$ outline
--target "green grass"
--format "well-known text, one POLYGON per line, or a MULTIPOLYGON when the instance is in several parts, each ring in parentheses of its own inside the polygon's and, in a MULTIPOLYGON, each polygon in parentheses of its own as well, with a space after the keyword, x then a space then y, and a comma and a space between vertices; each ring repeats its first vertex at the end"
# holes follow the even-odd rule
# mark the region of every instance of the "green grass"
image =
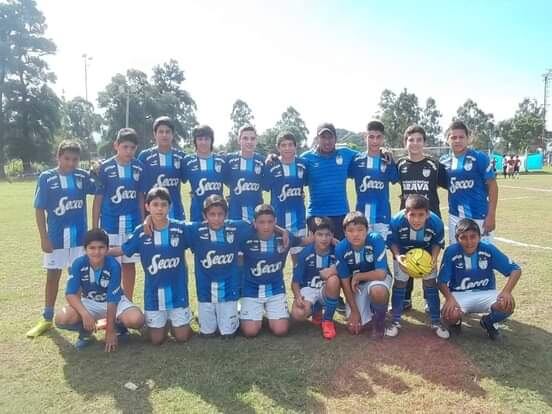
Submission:
MULTIPOLYGON (((265 332, 257 338, 249 340, 239 337, 233 340, 193 338, 188 344, 167 343, 156 349, 136 335, 115 354, 104 354, 101 342, 78 354, 73 348, 74 334, 56 330, 36 340, 28 340, 23 335, 38 319, 42 306, 44 273, 32 206, 34 183, 0 183, 0 224, 2 231, 0 242, 0 412, 202 412, 402 412, 552 412, 552 312, 549 302, 552 292, 550 278, 551 250, 530 250, 509 244, 497 244, 522 265, 524 273, 516 291, 517 312, 506 324, 505 341, 500 344, 491 343, 482 332, 476 319, 467 320, 472 328, 447 342, 440 340, 426 329, 418 282, 415 291, 415 311, 408 314, 400 337, 375 343, 366 336, 350 337, 340 325, 337 338, 330 342, 323 341, 317 329, 307 324, 293 324, 288 338, 276 338, 265 332), (123 387, 128 380, 139 386, 135 392, 123 387)), ((550 247, 552 192, 538 192, 527 188, 552 189, 552 174, 534 174, 515 181, 499 180, 500 194, 497 236, 550 247)), ((142 303, 142 276, 139 272, 136 303, 142 303)), ((196 310, 193 276, 189 285, 192 309, 196 310)), ((393 212, 397 209, 397 191, 393 188, 393 212)), ((64 303, 63 295, 58 296, 58 308, 64 303)))

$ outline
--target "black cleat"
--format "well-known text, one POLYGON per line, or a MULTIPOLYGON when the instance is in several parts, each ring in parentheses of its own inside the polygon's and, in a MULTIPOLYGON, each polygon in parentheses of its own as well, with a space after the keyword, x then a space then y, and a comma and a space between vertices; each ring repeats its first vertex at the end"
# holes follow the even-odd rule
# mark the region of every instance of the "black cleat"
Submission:
POLYGON ((483 316, 480 320, 480 324, 482 328, 486 330, 491 340, 497 340, 501 338, 501 335, 498 329, 495 328, 494 324, 493 324, 488 321, 487 316, 483 316))
POLYGON ((346 313, 346 306, 343 298, 340 296, 338 299, 338 303, 335 311, 342 315, 345 315, 346 313))
POLYGON ((449 332, 452 334, 456 335, 460 335, 461 334, 462 326, 462 320, 460 319, 456 324, 450 325, 448 327, 449 332))

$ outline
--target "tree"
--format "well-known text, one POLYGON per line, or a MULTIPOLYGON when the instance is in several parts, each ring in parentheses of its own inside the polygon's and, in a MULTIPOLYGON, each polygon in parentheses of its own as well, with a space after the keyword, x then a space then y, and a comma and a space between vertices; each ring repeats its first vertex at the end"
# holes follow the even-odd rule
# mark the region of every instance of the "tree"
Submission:
POLYGON ((286 111, 282 113, 281 118, 276 124, 275 128, 281 132, 287 131, 292 133, 295 137, 297 141, 297 146, 302 147, 306 144, 308 137, 309 131, 299 113, 293 106, 289 106, 286 111))
POLYGON ((74 138, 79 139, 83 144, 84 153, 88 158, 96 152, 96 143, 94 139, 94 134, 101 132, 101 127, 103 120, 101 116, 94 112, 93 104, 81 97, 76 97, 68 101, 63 103, 63 116, 62 125, 68 136, 74 138))
POLYGON ((56 48, 54 42, 44 36, 46 29, 45 16, 37 9, 35 0, 13 0, 0 4, 0 175, 4 176, 4 165, 7 155, 22 159, 24 171, 29 171, 31 161, 50 161, 54 134, 60 123, 60 101, 49 85, 55 81, 55 75, 50 71, 44 57, 55 54, 56 48))
POLYGON ((500 143, 504 151, 519 153, 523 152, 531 146, 539 145, 543 146, 542 138, 544 133, 543 106, 538 104, 536 100, 525 98, 519 105, 514 117, 503 121, 498 124, 498 130, 500 138, 500 143))
POLYGON ((468 99, 462 106, 458 108, 456 116, 453 118, 453 122, 459 120, 464 122, 470 131, 472 138, 472 144, 475 148, 487 150, 492 149, 495 143, 496 135, 496 129, 493 113, 486 113, 478 107, 477 103, 470 99, 468 99))
POLYGON ((385 125, 385 133, 387 144, 394 147, 402 146, 402 137, 407 127, 413 124, 419 123, 421 114, 421 110, 418 104, 418 97, 413 93, 409 93, 405 87, 398 96, 393 92, 387 89, 382 92, 378 106, 380 108, 376 116, 385 125))
POLYGON ((281 132, 277 127, 269 128, 259 135, 258 140, 257 147, 257 151, 263 154, 273 153, 277 152, 276 144, 278 136, 281 132))
POLYGON ((361 133, 357 133, 344 129, 340 128, 336 128, 337 142, 340 143, 345 143, 349 147, 358 151, 363 151, 366 149, 365 138, 365 133, 359 132, 361 133))
POLYGON ((441 112, 437 108, 435 99, 430 97, 426 100, 426 104, 421 114, 420 124, 424 129, 426 133, 426 142, 428 146, 434 146, 439 144, 438 138, 442 131, 442 128, 440 124, 440 120, 442 116, 441 112))
POLYGON ((245 101, 239 99, 234 102, 230 116, 233 124, 230 132, 229 133, 229 140, 227 146, 227 151, 236 151, 239 147, 238 136, 239 130, 242 126, 249 125, 253 126, 254 120, 253 112, 249 106, 245 101))

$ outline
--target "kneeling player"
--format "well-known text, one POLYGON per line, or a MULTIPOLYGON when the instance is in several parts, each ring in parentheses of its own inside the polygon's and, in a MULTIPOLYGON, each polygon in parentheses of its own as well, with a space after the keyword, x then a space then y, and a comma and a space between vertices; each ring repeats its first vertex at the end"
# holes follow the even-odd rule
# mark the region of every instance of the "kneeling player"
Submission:
POLYGON ((75 259, 71 267, 66 290, 66 297, 68 304, 55 316, 55 323, 59 328, 79 331, 79 337, 75 345, 77 349, 81 349, 90 343, 91 334, 95 329, 96 320, 106 318, 107 322, 105 337, 105 352, 115 351, 118 344, 118 336, 127 334, 127 328, 139 329, 143 326, 144 318, 140 310, 126 298, 121 288, 121 269, 119 263, 113 258, 106 255, 109 243, 108 236, 102 229, 93 229, 86 233, 84 241, 85 255, 75 259))
POLYGON ((423 277, 423 288, 431 319, 431 327, 440 338, 448 339, 450 333, 440 325, 440 302, 436 279, 438 275, 436 271, 438 258, 441 250, 444 246, 444 225, 441 219, 435 214, 429 211, 429 200, 421 195, 410 195, 406 200, 405 209, 394 216, 391 222, 387 243, 393 255, 394 274, 395 278, 392 296, 392 311, 393 321, 391 326, 386 330, 386 335, 393 337, 399 334, 400 323, 407 284, 409 279, 409 274, 402 264, 406 254, 410 249, 421 248, 431 254, 433 266, 431 272, 423 277))
POLYGON ((481 241, 480 229, 477 223, 470 219, 461 219, 456 226, 455 236, 458 243, 453 244, 447 247, 444 253, 438 279, 440 289, 445 298, 445 302, 442 309, 443 318, 450 325, 450 329, 459 333, 462 320, 462 315, 470 313, 489 313, 480 319, 481 327, 486 330, 490 338, 494 340, 500 337, 500 333, 495 325, 509 317, 513 313, 515 304, 512 292, 521 275, 521 269, 495 246, 489 243, 481 241), (497 270, 508 278, 504 287, 499 293, 496 289, 494 270, 497 270))
POLYGON ((381 235, 375 232, 368 233, 368 222, 361 212, 349 212, 343 220, 343 226, 346 239, 341 241, 335 248, 337 263, 337 269, 348 305, 348 328, 350 333, 357 334, 374 318, 373 332, 372 336, 376 338, 383 338, 385 331, 385 321, 392 279, 387 270, 385 242, 381 235))
POLYGON ((330 219, 323 217, 314 219, 311 230, 314 235, 314 243, 307 245, 299 254, 293 272, 292 289, 294 296, 292 311, 293 318, 297 320, 304 320, 312 315, 312 322, 321 325, 323 338, 332 340, 336 335, 335 326, 333 318, 337 305, 340 288, 340 283, 335 264, 336 260, 332 244, 333 234, 330 219), (325 308, 322 316, 321 307, 325 308))

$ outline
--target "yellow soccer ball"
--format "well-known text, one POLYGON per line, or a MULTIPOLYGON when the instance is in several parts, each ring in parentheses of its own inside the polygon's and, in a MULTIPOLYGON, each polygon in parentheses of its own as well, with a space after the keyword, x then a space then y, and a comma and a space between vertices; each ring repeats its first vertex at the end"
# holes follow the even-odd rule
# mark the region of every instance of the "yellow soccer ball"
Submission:
POLYGON ((410 276, 414 278, 422 278, 430 273, 431 273, 433 267, 432 264, 432 257, 430 253, 425 250, 421 248, 415 248, 410 250, 406 253, 405 258, 402 264, 407 271, 410 276))

